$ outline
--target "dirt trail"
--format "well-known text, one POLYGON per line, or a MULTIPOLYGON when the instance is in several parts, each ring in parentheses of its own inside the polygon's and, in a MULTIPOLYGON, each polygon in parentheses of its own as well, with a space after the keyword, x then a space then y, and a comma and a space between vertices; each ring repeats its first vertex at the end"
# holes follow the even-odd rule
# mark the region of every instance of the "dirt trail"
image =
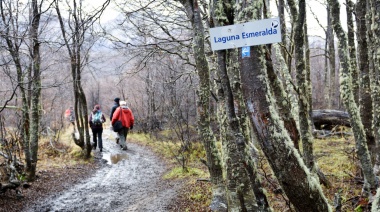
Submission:
POLYGON ((106 128, 103 133, 103 153, 96 150, 95 157, 102 157, 106 165, 99 169, 95 174, 75 185, 70 189, 50 197, 31 208, 24 211, 168 211, 166 208, 172 199, 177 195, 177 191, 180 186, 160 179, 166 168, 164 163, 151 152, 145 148, 128 142, 128 151, 123 151, 114 141, 109 139, 112 132, 106 128))

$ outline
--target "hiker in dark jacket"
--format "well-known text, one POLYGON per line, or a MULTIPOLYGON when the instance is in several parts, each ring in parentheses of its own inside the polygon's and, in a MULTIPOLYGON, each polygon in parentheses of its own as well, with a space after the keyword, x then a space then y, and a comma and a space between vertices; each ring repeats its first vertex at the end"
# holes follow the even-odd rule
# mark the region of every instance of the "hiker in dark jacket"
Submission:
POLYGON ((120 99, 121 98, 115 98, 114 100, 114 104, 111 109, 110 120, 112 120, 113 115, 116 109, 117 108, 121 105, 119 103, 120 99))
MULTIPOLYGON (((110 118, 111 121, 112 119, 113 115, 115 111, 120 105, 119 103, 120 99, 120 97, 119 99, 118 97, 114 99, 114 104, 111 109, 110 118)), ((119 136, 119 135, 116 131, 115 136, 117 145, 118 144, 120 139, 119 136)), ((111 131, 113 131, 112 124, 111 125, 111 131)))
POLYGON ((89 121, 91 129, 92 129, 93 137, 93 149, 95 150, 98 145, 100 152, 102 152, 102 148, 103 148, 102 144, 102 140, 103 124, 106 120, 104 114, 103 115, 100 109, 100 105, 95 105, 93 110, 89 117, 89 121))

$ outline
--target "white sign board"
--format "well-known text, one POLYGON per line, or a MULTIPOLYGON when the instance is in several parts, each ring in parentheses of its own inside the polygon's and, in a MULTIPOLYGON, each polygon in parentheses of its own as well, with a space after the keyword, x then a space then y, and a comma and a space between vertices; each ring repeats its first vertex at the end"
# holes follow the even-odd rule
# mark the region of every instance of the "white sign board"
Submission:
POLYGON ((266 19, 250 22, 239 24, 220 27, 211 28, 210 33, 211 47, 213 51, 227 49, 249 46, 281 42, 281 38, 280 21, 278 17, 276 18, 266 19))

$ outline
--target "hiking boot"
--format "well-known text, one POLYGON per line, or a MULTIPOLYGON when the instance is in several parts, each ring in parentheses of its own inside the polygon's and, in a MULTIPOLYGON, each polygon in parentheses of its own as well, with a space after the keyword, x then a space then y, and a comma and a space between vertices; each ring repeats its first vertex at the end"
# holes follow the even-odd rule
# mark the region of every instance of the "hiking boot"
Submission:
POLYGON ((126 146, 121 149, 123 150, 128 150, 127 146, 126 146))
POLYGON ((119 138, 116 138, 116 144, 119 144, 119 138))
POLYGON ((100 152, 102 152, 102 148, 100 148, 100 152))

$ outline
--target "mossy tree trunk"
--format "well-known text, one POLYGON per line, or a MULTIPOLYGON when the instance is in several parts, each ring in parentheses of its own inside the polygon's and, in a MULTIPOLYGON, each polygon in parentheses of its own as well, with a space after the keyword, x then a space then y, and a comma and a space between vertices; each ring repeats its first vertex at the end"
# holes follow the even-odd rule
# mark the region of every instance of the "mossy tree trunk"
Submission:
POLYGON ((332 20, 330 11, 331 9, 329 5, 326 5, 327 15, 327 19, 326 40, 326 58, 327 62, 325 64, 326 68, 325 75, 325 81, 324 98, 327 105, 326 104, 327 109, 333 109, 334 104, 334 100, 336 96, 335 69, 336 69, 335 62, 335 44, 334 33, 332 25, 332 20))
MULTIPOLYGON (((235 116, 239 125, 240 130, 243 135, 244 139, 244 144, 238 144, 238 149, 242 158, 244 167, 248 175, 250 182, 250 189, 253 189, 255 196, 257 204, 257 210, 262 212, 267 211, 271 211, 265 191, 261 183, 261 179, 258 173, 257 168, 257 150, 254 144, 258 144, 258 140, 255 134, 251 131, 252 126, 249 119, 242 92, 240 71, 239 60, 238 58, 241 53, 241 47, 239 51, 235 50, 231 51, 230 55, 228 73, 231 79, 230 83, 233 95, 234 112, 236 111, 235 116)), ((238 18, 242 16, 237 15, 238 18)), ((244 8, 244 6, 239 8, 244 8)), ((230 124, 234 124, 233 122, 230 124)))
MULTIPOLYGON (((282 67, 280 71, 276 71, 272 63, 267 63, 267 72, 271 88, 272 88, 276 101, 279 113, 283 119, 285 127, 288 131, 296 149, 299 150, 300 133, 299 132, 297 118, 298 120, 298 103, 297 94, 295 91, 291 76, 280 51, 280 47, 277 43, 273 45, 275 51, 274 52, 278 61, 278 67, 282 67), (282 76, 285 83, 279 78, 279 76, 282 76)), ((266 56, 269 61, 272 54, 271 45, 269 45, 266 49, 268 53, 266 56)))
POLYGON ((225 188, 221 163, 221 161, 218 150, 216 146, 216 139, 210 125, 210 115, 209 111, 210 105, 210 72, 208 63, 206 59, 204 46, 205 32, 200 13, 200 9, 197 0, 178 0, 184 7, 193 29, 193 46, 194 56, 200 82, 199 83, 198 100, 197 105, 198 111, 198 121, 199 133, 202 139, 206 151, 207 163, 213 188, 213 199, 211 203, 211 209, 219 211, 227 211, 225 207, 227 204, 225 197, 225 188))
MULTIPOLYGON (((288 61, 286 66, 280 71, 280 75, 283 76, 285 83, 285 89, 281 81, 278 77, 274 69, 273 64, 267 62, 267 73, 269 78, 270 86, 273 90, 277 103, 279 113, 283 119, 285 126, 289 133, 295 147, 299 150, 299 144, 300 138, 299 125, 296 121, 298 118, 298 110, 299 112, 297 94, 293 80, 292 71, 293 70, 292 65, 293 54, 295 50, 294 40, 295 36, 295 26, 298 11, 294 0, 288 0, 287 3, 290 9, 291 15, 291 31, 289 44, 286 57, 281 58, 279 54, 276 52, 277 57, 281 64, 283 59, 288 61)), ((281 25, 281 33, 286 33, 281 35, 283 44, 282 51, 286 48, 286 43, 287 31, 285 28, 286 26, 281 25)), ((271 48, 270 44, 268 49, 267 47, 267 57, 270 57, 272 55, 271 48)), ((278 6, 281 18, 282 9, 279 8, 281 5, 279 4, 278 6)), ((275 48, 278 52, 278 47, 276 44, 275 48)), ((280 19, 281 23, 286 22, 280 19)), ((263 18, 268 18, 266 14, 263 14, 266 16, 263 18)))
MULTIPOLYGON (((352 81, 352 88, 354 97, 356 104, 359 104, 359 77, 356 59, 355 34, 354 36, 355 30, 353 20, 353 11, 354 3, 350 0, 346 0, 347 25, 348 29, 347 28, 348 49, 349 56, 350 60, 351 73, 352 81)), ((360 33, 359 30, 358 33, 360 33)), ((366 32, 365 30, 364 33, 366 32)))
POLYGON ((339 55, 341 63, 340 78, 340 86, 342 99, 345 107, 350 115, 350 119, 356 143, 356 148, 358 157, 361 163, 365 181, 362 194, 364 196, 369 196, 371 190, 376 188, 375 181, 375 177, 373 171, 371 160, 366 141, 366 137, 363 125, 361 119, 359 110, 354 98, 352 83, 351 70, 350 63, 348 55, 349 55, 347 43, 347 36, 342 27, 340 21, 340 6, 338 0, 329 0, 328 2, 331 8, 331 13, 333 21, 333 27, 339 41, 339 55))
MULTIPOLYGON (((329 105, 330 105, 329 101, 330 101, 329 95, 330 87, 329 80, 329 76, 328 51, 328 29, 326 29, 325 32, 325 48, 324 67, 324 87, 323 89, 324 95, 323 97, 325 105, 324 106, 329 109, 329 105)), ((329 9, 327 5, 327 10, 328 18, 330 13, 328 11, 329 9)), ((329 22, 327 26, 328 28, 329 26, 329 22)), ((330 26, 331 28, 331 25, 330 26)))
POLYGON ((298 211, 332 211, 323 193, 318 181, 309 171, 298 152, 294 147, 288 133, 283 124, 275 105, 275 101, 272 96, 266 72, 266 63, 270 62, 265 57, 265 49, 261 46, 251 47, 251 56, 240 60, 241 64, 241 69, 243 92, 252 123, 253 123, 255 132, 258 136, 260 145, 268 160, 277 178, 290 201, 298 211))
POLYGON ((295 22, 295 34, 294 38, 295 48, 295 56, 297 75, 296 74, 298 91, 299 103, 299 119, 300 133, 303 146, 303 156, 306 166, 311 170, 315 170, 315 165, 313 153, 313 143, 311 115, 310 116, 311 108, 311 90, 310 73, 306 70, 305 50, 305 42, 306 36, 304 31, 304 27, 306 19, 306 5, 304 0, 299 0, 298 12, 297 17, 292 18, 295 22))
MULTIPOLYGON (((224 75, 229 82, 224 87, 225 90, 231 90, 232 95, 229 95, 230 100, 229 105, 230 103, 228 115, 231 129, 234 135, 238 135, 242 134, 244 142, 240 142, 235 140, 237 144, 239 153, 242 159, 243 167, 248 175, 249 179, 242 179, 247 182, 246 188, 253 189, 254 195, 256 199, 256 203, 249 203, 257 205, 257 207, 244 203, 252 209, 247 208, 249 211, 253 209, 259 211, 271 211, 265 191, 261 184, 261 180, 258 174, 255 153, 257 151, 254 146, 253 142, 258 143, 258 140, 256 136, 252 131, 252 126, 248 117, 247 111, 242 92, 241 81, 239 58, 241 54, 241 48, 238 49, 228 50, 227 71, 224 75)), ((237 2, 234 7, 233 17, 227 22, 221 24, 225 24, 245 22, 251 21, 253 16, 259 16, 261 10, 265 13, 265 8, 262 8, 260 4, 257 4, 253 1, 246 1, 244 2, 237 2)), ((245 195, 245 203, 250 197, 249 195, 245 195)), ((225 11, 224 15, 229 13, 225 11)), ((246 193, 250 194, 251 191, 246 193)), ((223 17, 228 17, 227 15, 223 17)))
POLYGON ((289 41, 290 39, 288 50, 289 57, 287 59, 287 67, 290 72, 292 71, 292 63, 293 59, 292 55, 294 54, 295 47, 293 43, 291 41, 295 40, 294 39, 295 33, 295 25, 296 21, 295 18, 296 18, 298 13, 296 5, 296 2, 293 0, 287 0, 287 3, 290 11, 291 25, 291 32, 289 36, 289 41))
POLYGON ((218 53, 218 71, 221 87, 219 94, 223 99, 224 104, 223 105, 225 114, 219 114, 225 117, 225 132, 224 134, 226 137, 222 139, 223 145, 223 156, 222 158, 224 166, 226 179, 226 191, 228 203, 228 211, 256 211, 258 210, 255 196, 253 192, 253 186, 250 182, 245 167, 246 162, 244 159, 246 141, 241 130, 239 121, 235 113, 234 99, 230 83, 230 79, 227 73, 227 69, 230 68, 227 61, 231 59, 232 50, 228 51, 224 50, 220 50, 218 53))
POLYGON ((371 154, 372 162, 376 161, 375 160, 376 154, 376 145, 372 126, 373 118, 373 111, 371 95, 370 80, 370 74, 369 57, 367 35, 366 17, 367 15, 367 5, 366 0, 359 0, 356 4, 356 16, 357 34, 356 32, 357 40, 357 46, 358 70, 360 71, 359 84, 359 94, 360 113, 361 117, 364 127, 366 135, 368 147, 371 154))
MULTIPOLYGON (((374 167, 375 174, 379 175, 380 171, 380 115, 380 2, 377 0, 369 0, 370 9, 366 11, 369 13, 366 15, 367 25, 367 32, 369 40, 368 44, 369 56, 370 75, 371 87, 371 92, 373 112, 373 127, 375 139, 376 147, 376 154, 375 169, 374 167)), ((379 195, 379 191, 376 193, 379 195)))
POLYGON ((39 31, 39 26, 41 14, 41 10, 40 5, 36 0, 32 0, 31 8, 30 21, 31 26, 29 32, 31 40, 31 59, 32 59, 30 71, 32 76, 31 81, 31 104, 30 127, 30 146, 29 150, 32 161, 31 166, 27 173, 27 179, 32 182, 36 176, 36 169, 38 158, 38 150, 40 115, 40 111, 41 79, 41 75, 40 66, 41 62, 40 53, 40 44, 38 39, 39 31))
MULTIPOLYGON (((287 61, 287 60, 290 56, 288 53, 287 49, 288 45, 287 34, 286 22, 285 15, 285 0, 279 0, 278 3, 278 15, 280 19, 281 27, 281 38, 282 42, 281 55, 282 55, 284 60, 287 61)), ((291 67, 288 67, 288 71, 290 68, 291 67)))
MULTIPOLYGON (((288 131, 291 138, 296 149, 299 150, 299 145, 300 135, 294 115, 292 109, 292 100, 291 102, 292 94, 286 92, 283 85, 281 80, 277 76, 274 70, 273 64, 267 64, 267 72, 271 87, 273 91, 276 101, 279 113, 283 119, 285 127, 288 131)), ((271 48, 267 48, 267 52, 271 52, 271 48)), ((270 57, 271 53, 266 56, 270 57)), ((280 57, 281 55, 276 54, 280 57)))
MULTIPOLYGON (((369 60, 373 62, 373 69, 371 75, 371 85, 373 105, 374 117, 373 121, 374 133, 376 140, 377 149, 380 149, 380 0, 369 0, 370 4, 369 25, 368 30, 368 34, 370 38, 369 47, 370 54, 369 55, 372 59, 369 60)), ((378 187, 374 202, 372 204, 372 212, 376 212, 380 211, 380 189, 378 187)), ((377 151, 375 168, 379 172, 380 167, 380 155, 379 151, 377 151)))
MULTIPOLYGON (((225 113, 219 114, 223 131, 225 136, 222 140, 223 144, 223 159, 226 179, 228 203, 228 210, 233 211, 266 211, 270 210, 266 197, 261 187, 254 162, 248 153, 248 134, 244 112, 240 113, 240 120, 235 111, 239 111, 243 110, 242 105, 242 98, 238 59, 237 61, 238 53, 235 49, 233 50, 223 50, 217 51, 218 58, 217 63, 218 67, 219 85, 218 94, 220 102, 224 107, 219 109, 225 113), (255 198, 257 194, 259 201, 255 198)), ((232 2, 220 1, 213 1, 211 5, 211 16, 214 17, 213 22, 216 26, 222 26, 234 23, 235 13, 232 2)), ((246 5, 252 4, 249 1, 239 7, 243 10, 246 5)))
MULTIPOLYGON (((270 53, 264 46, 258 46, 256 47, 251 47, 251 56, 246 58, 239 58, 240 64, 243 94, 253 127, 253 129, 259 141, 260 145, 268 160, 276 176, 289 199, 298 211, 330 211, 330 208, 318 182, 309 171, 298 152, 294 147, 278 111, 277 110, 276 102, 272 95, 272 91, 279 92, 277 87, 271 87, 272 83, 268 82, 273 78, 268 78, 269 69, 273 68, 270 53)), ((258 14, 254 14, 253 19, 260 19, 258 14)), ((259 7, 254 9, 248 11, 260 11, 259 7)), ((255 4, 258 5, 263 5, 262 1, 255 4)))
MULTIPOLYGON (((278 60, 278 67, 283 67, 280 71, 276 71, 273 67, 272 69, 268 67, 268 77, 270 78, 271 86, 278 86, 278 89, 274 89, 274 91, 283 91, 280 93, 275 93, 276 98, 280 108, 279 110, 283 117, 285 122, 285 126, 288 130, 296 148, 299 149, 299 139, 300 139, 298 127, 298 122, 294 121, 298 118, 298 101, 295 92, 292 74, 292 67, 291 65, 293 56, 292 55, 294 51, 293 39, 294 37, 294 25, 291 21, 291 29, 289 34, 287 29, 285 16, 284 12, 285 8, 285 0, 278 0, 278 9, 281 26, 281 37, 282 41, 281 44, 274 44, 273 46, 275 50, 276 57, 278 60), (284 84, 281 82, 284 81, 284 84), (279 75, 281 79, 279 79, 279 75)), ((289 7, 295 5, 295 2, 291 0, 287 0, 289 7)), ((292 7, 291 14, 296 14, 297 10, 292 7)), ((265 18, 269 18, 267 14, 265 18)), ((268 49, 269 53, 272 50, 268 49)), ((271 54, 267 55, 271 57, 271 54)))
MULTIPOLYGON (((374 169, 375 174, 379 176, 380 170, 380 115, 380 1, 376 0, 371 0, 370 3, 371 7, 370 12, 371 21, 370 22, 371 30, 368 32, 370 36, 370 42, 369 49, 370 53, 369 56, 372 57, 369 61, 373 61, 373 67, 371 75, 371 91, 373 110, 373 126, 376 145, 376 159, 374 169)), ((378 188, 376 192, 375 200, 372 204, 371 212, 376 212, 380 211, 380 188, 378 188)))

